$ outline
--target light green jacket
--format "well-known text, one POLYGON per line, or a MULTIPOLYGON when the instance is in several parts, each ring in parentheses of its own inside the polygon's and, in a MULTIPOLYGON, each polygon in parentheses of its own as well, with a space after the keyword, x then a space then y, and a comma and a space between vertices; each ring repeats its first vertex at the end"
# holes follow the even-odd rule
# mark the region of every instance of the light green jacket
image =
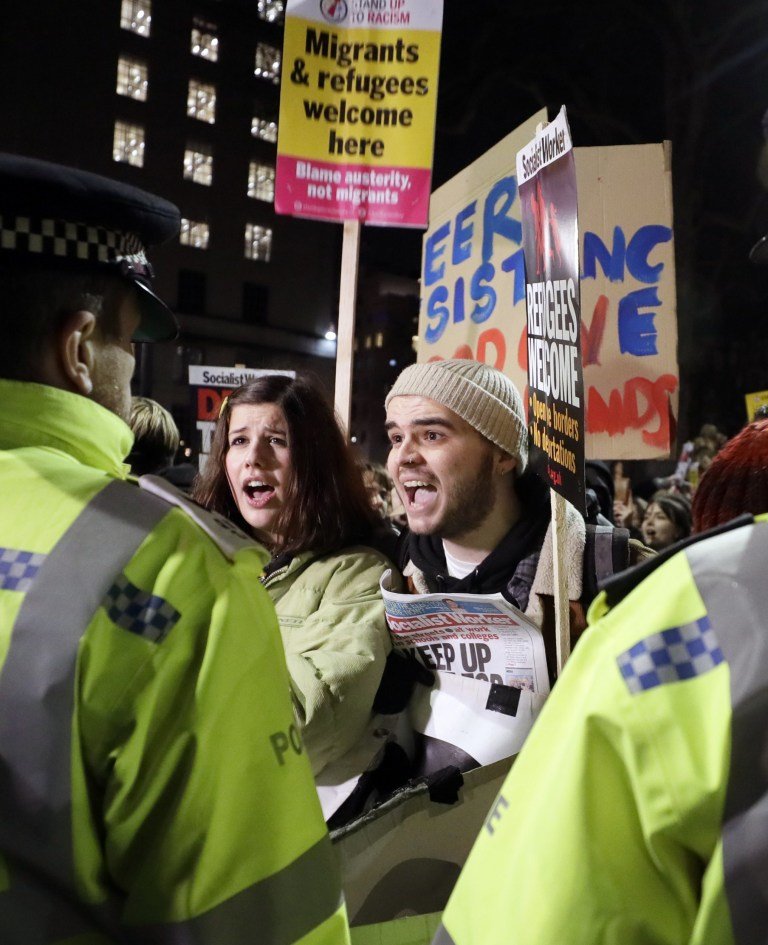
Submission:
POLYGON ((765 869, 768 835, 766 762, 768 682, 768 581, 768 523, 763 518, 696 542, 661 563, 640 583, 631 573, 597 598, 588 615, 592 623, 567 665, 488 816, 448 904, 434 945, 662 945, 717 945, 768 940, 768 900, 765 869))
POLYGON ((303 730, 303 737, 315 774, 346 753, 363 735, 391 646, 379 584, 382 573, 393 565, 385 556, 368 547, 350 547, 336 553, 318 557, 311 552, 304 552, 293 558, 288 566, 269 575, 264 582, 276 608, 285 650, 297 715, 303 730))
POLYGON ((293 725, 288 676, 272 606, 258 581, 266 552, 248 542, 228 560, 218 544, 183 512, 125 481, 132 433, 119 418, 85 398, 45 386, 0 381, 0 720, 0 938, 5 945, 62 941, 91 945, 130 940, 152 942, 337 944, 349 937, 329 842, 306 757, 293 725), (153 516, 115 572, 101 565, 151 507, 153 516), (89 539, 61 553, 85 522, 89 539), (61 568, 77 576, 61 585, 61 568), (117 497, 107 513, 102 507, 106 496, 117 497))

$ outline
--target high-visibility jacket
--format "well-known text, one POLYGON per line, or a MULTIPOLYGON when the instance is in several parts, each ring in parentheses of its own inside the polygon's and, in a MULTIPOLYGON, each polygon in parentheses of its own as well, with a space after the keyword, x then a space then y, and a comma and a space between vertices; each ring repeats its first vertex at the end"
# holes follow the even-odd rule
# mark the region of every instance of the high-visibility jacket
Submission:
POLYGON ((615 580, 590 609, 591 626, 574 652, 492 808, 446 908, 434 945, 527 945, 654 945, 762 943, 768 938, 768 522, 750 520, 722 530, 615 580))
POLYGON ((306 756, 293 723, 288 677, 273 608, 258 579, 267 556, 256 544, 222 531, 201 512, 213 540, 183 511, 125 481, 132 433, 119 418, 87 399, 47 386, 0 381, 0 902, 0 941, 5 945, 154 943, 339 945, 349 938, 337 872, 306 756))

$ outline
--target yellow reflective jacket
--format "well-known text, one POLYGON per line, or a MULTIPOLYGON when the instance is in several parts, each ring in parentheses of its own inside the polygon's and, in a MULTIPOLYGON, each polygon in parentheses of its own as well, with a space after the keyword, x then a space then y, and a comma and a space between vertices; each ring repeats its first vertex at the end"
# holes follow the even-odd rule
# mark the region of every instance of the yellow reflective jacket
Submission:
POLYGON ((125 481, 132 434, 122 421, 90 400, 45 386, 0 381, 0 746, 0 940, 6 945, 36 945, 64 940, 92 945, 117 941, 329 945, 348 942, 346 917, 330 846, 305 753, 292 721, 288 677, 273 609, 258 579, 266 556, 258 546, 245 542, 229 556, 183 512, 125 481))
POLYGON ((768 523, 749 520, 723 529, 614 582, 592 605, 589 628, 565 669, 488 816, 445 911, 434 945, 507 945, 603 945, 727 945, 768 940, 768 779, 765 756, 768 685, 768 523))

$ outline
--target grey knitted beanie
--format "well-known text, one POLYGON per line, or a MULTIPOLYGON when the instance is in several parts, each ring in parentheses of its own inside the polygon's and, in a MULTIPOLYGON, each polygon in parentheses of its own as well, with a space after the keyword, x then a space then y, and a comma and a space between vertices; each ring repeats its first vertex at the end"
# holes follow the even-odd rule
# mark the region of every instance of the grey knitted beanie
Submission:
POLYGON ((402 371, 386 397, 385 406, 396 396, 421 396, 431 399, 453 411, 486 438, 517 459, 519 473, 526 468, 528 457, 528 434, 521 395, 511 380, 499 371, 483 363, 464 359, 449 359, 412 365, 402 371))

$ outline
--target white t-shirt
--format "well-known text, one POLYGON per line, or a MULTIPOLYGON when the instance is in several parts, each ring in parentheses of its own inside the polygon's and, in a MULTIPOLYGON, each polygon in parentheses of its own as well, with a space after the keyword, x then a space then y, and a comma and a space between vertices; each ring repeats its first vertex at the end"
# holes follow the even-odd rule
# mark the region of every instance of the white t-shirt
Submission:
POLYGON ((450 554, 443 541, 443 547, 445 555, 448 574, 452 577, 461 579, 473 572, 478 565, 474 562, 468 562, 459 559, 450 554))

